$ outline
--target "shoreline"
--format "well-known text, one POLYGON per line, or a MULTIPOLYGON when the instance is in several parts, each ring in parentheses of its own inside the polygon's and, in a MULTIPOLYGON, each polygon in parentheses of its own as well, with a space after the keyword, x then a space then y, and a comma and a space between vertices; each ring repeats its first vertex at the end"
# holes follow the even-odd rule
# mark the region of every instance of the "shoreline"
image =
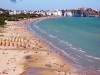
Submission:
MULTIPOLYGON (((71 73, 74 74, 74 73, 78 75, 80 74, 81 75, 85 75, 83 74, 77 73, 77 70, 71 65, 67 62, 66 62, 64 57, 63 59, 63 57, 59 55, 59 50, 57 54, 56 51, 56 50, 51 51, 51 49, 46 42, 37 37, 33 34, 32 34, 30 30, 29 29, 28 31, 26 26, 29 26, 26 24, 28 23, 24 24, 24 27, 25 31, 27 31, 27 34, 30 36, 24 35, 24 37, 28 40, 34 38, 36 39, 34 40, 40 41, 36 44, 43 43, 41 44, 45 44, 42 46, 43 47, 42 50, 40 46, 40 48, 39 49, 33 48, 35 49, 25 48, 27 49, 23 48, 19 48, 17 49, 19 50, 14 49, 17 50, 15 51, 13 51, 13 48, 12 51, 10 50, 12 49, 8 50, 10 49, 6 49, 6 52, 8 53, 7 55, 4 51, 5 54, 3 54, 4 55, 6 55, 2 57, 9 57, 10 52, 12 52, 14 53, 12 54, 19 55, 17 56, 14 58, 19 61, 17 61, 17 64, 20 64, 18 65, 23 67, 20 67, 20 70, 22 71, 22 69, 24 69, 23 72, 20 72, 18 75, 20 74, 21 75, 26 75, 24 74, 28 75, 26 73, 27 68, 32 67, 33 67, 31 70, 33 69, 35 72, 35 69, 37 69, 36 71, 38 72, 37 70, 39 69, 39 74, 49 75, 48 73, 52 74, 53 75, 59 75, 57 74, 62 75, 67 75, 71 73), (16 54, 16 52, 19 52, 19 53, 16 54), (19 57, 17 57, 20 56, 20 59, 19 58, 19 57), (23 61, 23 62, 20 61, 24 60, 23 61), (34 62, 34 66, 33 64, 34 62), (54 51, 56 52, 53 52, 54 51), (41 70, 42 69, 44 70, 41 70)), ((1 52, 5 50, 5 49, 1 48, 3 49, 0 50, 1 52)), ((32 22, 34 21, 38 21, 39 20, 34 20, 33 18, 32 22)), ((31 22, 29 20, 28 24, 32 23, 31 22)), ((19 32, 17 29, 15 33, 16 34, 17 30, 19 34, 19 32)), ((39 18, 40 20, 44 18, 39 18)), ((49 44, 49 46, 53 46, 51 45, 49 44)), ((4 64, 2 63, 0 62, 0 64, 4 64)), ((23 26, 21 27, 18 28, 22 28, 23 26)), ((1 53, 0 56, 2 56, 2 55, 1 53)), ((19 35, 19 36, 23 37, 20 35, 19 35)), ((5 59, 9 59, 7 58, 5 58, 5 59)), ((21 32, 20 34, 22 34, 21 32)), ((35 42, 37 41, 33 41, 35 42)), ((6 60, 5 62, 7 62, 6 60)), ((2 73, 1 75, 3 75, 2 73)), ((10 75, 9 73, 8 75, 10 75)))

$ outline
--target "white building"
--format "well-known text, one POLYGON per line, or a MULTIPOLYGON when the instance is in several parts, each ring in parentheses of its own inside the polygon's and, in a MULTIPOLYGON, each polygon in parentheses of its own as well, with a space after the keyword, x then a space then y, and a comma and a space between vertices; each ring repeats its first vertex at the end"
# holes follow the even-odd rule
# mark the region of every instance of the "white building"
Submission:
POLYGON ((4 13, 2 12, 4 11, 0 11, 0 14, 4 13))
POLYGON ((52 11, 52 15, 57 16, 62 16, 62 11, 58 10, 56 11, 52 11))
POLYGON ((29 12, 25 10, 20 13, 28 14, 27 13, 29 12))
POLYGON ((11 10, 13 11, 9 11, 9 14, 12 15, 16 15, 17 13, 18 12, 11 10))
POLYGON ((53 11, 52 13, 55 17, 56 15, 57 17, 58 13, 57 11, 53 11))
POLYGON ((12 15, 21 14, 21 11, 17 10, 13 11, 15 10, 13 10, 8 12, 10 13, 8 14, 12 15))
POLYGON ((73 13, 71 12, 67 12, 67 16, 72 17, 73 15, 73 13))
POLYGON ((62 11, 57 11, 57 16, 62 16, 62 11))
POLYGON ((77 12, 74 12, 73 15, 73 17, 81 17, 81 14, 77 12))
POLYGON ((16 13, 17 14, 21 14, 21 11, 17 10, 16 13))
POLYGON ((51 11, 47 11, 46 13, 49 17, 50 15, 51 17, 52 13, 51 11))
POLYGON ((47 14, 42 10, 37 13, 42 15, 45 16, 47 14))

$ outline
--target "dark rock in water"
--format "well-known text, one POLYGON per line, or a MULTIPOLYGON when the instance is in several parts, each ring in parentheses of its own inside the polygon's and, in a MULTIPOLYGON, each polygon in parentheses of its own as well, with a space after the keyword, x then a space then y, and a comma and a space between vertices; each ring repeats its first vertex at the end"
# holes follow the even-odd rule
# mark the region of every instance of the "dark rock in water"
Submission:
POLYGON ((29 59, 33 58, 32 57, 31 55, 28 55, 24 58, 29 59))

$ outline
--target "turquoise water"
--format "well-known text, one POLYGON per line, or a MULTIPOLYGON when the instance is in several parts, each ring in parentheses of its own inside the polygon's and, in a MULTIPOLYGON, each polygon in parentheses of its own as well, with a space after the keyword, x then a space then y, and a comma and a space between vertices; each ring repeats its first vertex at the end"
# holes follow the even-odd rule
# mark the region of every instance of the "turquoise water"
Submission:
POLYGON ((70 62, 75 67, 80 70, 80 68, 88 70, 88 72, 90 71, 91 73, 91 70, 95 72, 96 74, 100 74, 100 18, 96 18, 90 17, 92 18, 87 17, 81 18, 83 17, 70 17, 72 18, 68 17, 64 17, 60 18, 56 18, 41 20, 43 21, 33 22, 31 23, 30 26, 37 34, 43 38, 49 41, 50 44, 60 50, 63 50, 65 52, 66 56, 70 58, 71 59, 67 61, 70 62))

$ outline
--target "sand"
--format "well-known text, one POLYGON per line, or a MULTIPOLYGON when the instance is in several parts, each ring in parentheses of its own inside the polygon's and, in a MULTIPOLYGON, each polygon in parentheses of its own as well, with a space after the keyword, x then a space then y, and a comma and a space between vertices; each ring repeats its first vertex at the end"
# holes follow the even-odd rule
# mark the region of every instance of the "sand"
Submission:
MULTIPOLYGON (((9 22, 8 20, 7 24, 7 28, 4 29, 5 33, 0 33, 0 35, 4 35, 2 36, 0 36, 0 43, 1 41, 0 48, 0 75, 6 75, 4 74, 11 75, 26 75, 24 74, 28 72, 27 71, 26 69, 32 67, 34 69, 43 69, 39 71, 36 71, 36 73, 38 73, 44 75, 79 75, 74 73, 78 71, 74 68, 68 63, 58 54, 50 51, 49 47, 43 42, 38 39, 32 34, 27 30, 26 25, 28 23, 31 21, 34 21, 38 19, 33 19, 35 20, 22 20, 18 22, 17 21, 15 25, 15 22, 11 21, 9 22), (21 25, 18 23, 22 23, 21 25), (75 74, 72 74, 73 73, 75 74)), ((36 75, 34 74, 35 72, 34 70, 33 74, 36 75)), ((41 19, 40 17, 39 19, 41 19)))

